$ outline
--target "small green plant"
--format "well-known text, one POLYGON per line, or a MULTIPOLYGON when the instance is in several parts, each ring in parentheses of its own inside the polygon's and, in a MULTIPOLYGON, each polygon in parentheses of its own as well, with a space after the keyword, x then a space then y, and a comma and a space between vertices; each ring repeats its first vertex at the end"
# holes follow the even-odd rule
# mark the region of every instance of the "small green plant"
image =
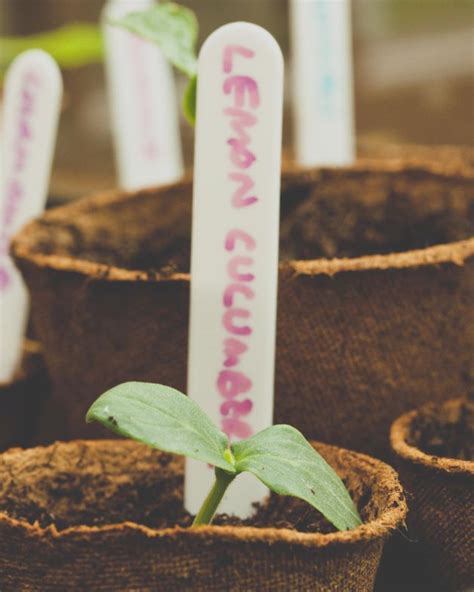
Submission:
POLYGON ((195 124, 196 108, 197 58, 198 21, 193 11, 173 2, 164 2, 144 11, 131 13, 119 19, 110 20, 110 24, 124 28, 140 37, 156 44, 161 50, 170 63, 189 78, 189 83, 184 95, 183 104, 183 110, 186 117, 191 124, 195 124))
POLYGON ((227 488, 239 474, 247 471, 253 474, 271 490, 279 494, 292 496, 302 499, 319 511, 339 530, 348 530, 361 525, 361 519, 353 502, 341 479, 324 459, 309 443, 298 430, 288 425, 274 425, 245 440, 229 443, 227 436, 219 430, 193 400, 172 388, 159 384, 128 382, 111 389, 99 397, 87 412, 86 422, 97 421, 116 433, 146 444, 154 448, 202 461, 215 467, 215 482, 194 520, 194 526, 211 523, 220 502, 227 488))

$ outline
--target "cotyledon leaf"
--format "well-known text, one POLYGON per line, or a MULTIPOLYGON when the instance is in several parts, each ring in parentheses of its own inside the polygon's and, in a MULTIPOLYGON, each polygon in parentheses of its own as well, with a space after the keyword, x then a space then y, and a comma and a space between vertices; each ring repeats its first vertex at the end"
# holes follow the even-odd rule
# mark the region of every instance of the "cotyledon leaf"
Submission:
POLYGON ((231 448, 235 461, 235 466, 238 472, 247 471, 253 474, 273 491, 279 494, 297 497, 304 500, 318 510, 339 530, 346 530, 358 527, 362 522, 354 503, 342 481, 331 467, 324 459, 309 443, 299 431, 289 425, 276 425, 266 429, 247 439, 232 444, 231 448))
POLYGON ((98 398, 89 409, 86 418, 88 422, 97 421, 116 433, 144 443, 160 450, 193 458, 215 466, 232 473, 236 472, 235 468, 229 460, 227 436, 219 430, 193 400, 173 388, 163 385, 138 382, 127 382, 110 389, 98 398))

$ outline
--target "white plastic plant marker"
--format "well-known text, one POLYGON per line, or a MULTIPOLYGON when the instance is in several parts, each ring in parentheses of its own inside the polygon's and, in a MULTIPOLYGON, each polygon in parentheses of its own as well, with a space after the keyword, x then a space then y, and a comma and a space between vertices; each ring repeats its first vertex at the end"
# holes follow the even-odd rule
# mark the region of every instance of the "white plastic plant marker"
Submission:
POLYGON ((295 128, 295 155, 297 163, 303 166, 340 166, 352 164, 355 155, 354 124, 351 17, 350 0, 291 0, 290 5, 295 128))
POLYGON ((0 208, 0 383, 11 380, 20 361, 22 346, 28 311, 28 294, 25 286, 9 255, 9 247, 12 236, 24 225, 43 211, 46 201, 56 138, 62 93, 62 80, 58 66, 51 56, 40 50, 30 50, 17 57, 9 68, 5 81, 1 145, 0 208))
POLYGON ((107 84, 117 168, 120 186, 127 190, 135 190, 148 186, 164 184, 175 181, 183 175, 183 167, 179 123, 178 105, 172 69, 158 47, 152 43, 108 23, 132 12, 139 12, 150 8, 156 3, 152 0, 109 0, 103 9, 102 18, 105 43, 107 84))
MULTIPOLYGON (((283 58, 278 44, 267 31, 255 25, 239 22, 223 26, 213 33, 204 44, 199 55, 198 72, 192 239, 190 331, 188 367, 188 393, 232 441, 247 437, 272 424, 277 294, 280 184, 283 89, 283 58)), ((241 475, 230 486, 219 510, 244 517, 252 513, 252 503, 264 499, 268 490, 251 475, 241 475)), ((190 512, 196 513, 215 479, 213 470, 189 459, 186 466, 185 505, 190 512)))

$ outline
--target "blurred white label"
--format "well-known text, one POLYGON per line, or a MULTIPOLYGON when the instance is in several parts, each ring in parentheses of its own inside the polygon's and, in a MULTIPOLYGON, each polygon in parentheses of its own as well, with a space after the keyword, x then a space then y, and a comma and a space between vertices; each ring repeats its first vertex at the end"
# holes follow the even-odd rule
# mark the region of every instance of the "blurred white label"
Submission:
POLYGON ((351 164, 354 159, 354 121, 351 22, 350 0, 291 0, 291 36, 294 91, 295 127, 295 150, 297 162, 304 166, 330 165, 339 166, 351 164))
POLYGON ((112 128, 120 186, 128 190, 163 184, 175 181, 183 175, 183 168, 179 124, 178 104, 172 69, 157 46, 107 22, 121 17, 131 12, 139 12, 150 8, 156 4, 153 0, 110 0, 105 6, 102 17, 106 54, 106 69, 112 128))
POLYGON ((55 61, 45 52, 38 50, 30 50, 17 57, 9 69, 5 80, 3 118, 1 143, 0 210, 0 383, 11 380, 20 361, 22 346, 28 311, 28 295, 20 275, 8 253, 11 239, 20 228, 43 211, 46 201, 56 138, 62 92, 61 74, 55 61))

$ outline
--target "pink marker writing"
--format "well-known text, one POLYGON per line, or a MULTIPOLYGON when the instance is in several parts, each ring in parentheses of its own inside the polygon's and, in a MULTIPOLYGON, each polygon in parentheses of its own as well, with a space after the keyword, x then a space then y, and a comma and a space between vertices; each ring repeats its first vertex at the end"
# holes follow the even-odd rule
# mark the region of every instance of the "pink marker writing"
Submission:
POLYGON ((18 95, 18 103, 15 115, 14 130, 10 148, 13 157, 11 170, 6 170, 6 183, 1 215, 0 236, 0 290, 5 290, 11 286, 13 278, 13 267, 8 255, 10 240, 17 227, 15 223, 20 212, 21 203, 25 198, 25 176, 28 172, 28 160, 31 153, 31 145, 34 141, 33 121, 38 93, 41 89, 41 80, 38 74, 31 70, 26 70, 21 77, 20 87, 18 95))

